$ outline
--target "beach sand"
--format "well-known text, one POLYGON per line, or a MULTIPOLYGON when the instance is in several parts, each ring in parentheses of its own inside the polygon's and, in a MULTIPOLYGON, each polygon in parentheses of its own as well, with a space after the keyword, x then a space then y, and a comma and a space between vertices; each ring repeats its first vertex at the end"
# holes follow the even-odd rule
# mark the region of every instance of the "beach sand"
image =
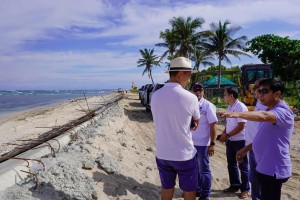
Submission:
MULTIPOLYGON (((46 170, 37 172, 39 176, 39 184, 36 190, 32 189, 34 182, 32 178, 26 179, 20 183, 0 193, 0 199, 102 199, 160 199, 160 181, 155 161, 155 135, 152 117, 139 102, 137 94, 126 94, 125 98, 119 101, 118 105, 113 107, 89 126, 77 132, 80 138, 63 148, 56 157, 46 156, 41 159, 45 164, 46 170)), ((1 152, 7 151, 5 144, 20 138, 33 138, 43 132, 51 129, 35 127, 50 127, 62 125, 84 114, 76 109, 81 109, 76 102, 68 102, 57 106, 22 114, 0 121, 1 152)), ((238 194, 223 194, 222 190, 229 184, 225 151, 225 146, 217 141, 215 155, 211 157, 210 163, 213 177, 211 199, 238 199, 238 194)), ((300 196, 300 134, 300 124, 297 120, 291 142, 291 154, 293 165, 293 175, 283 187, 282 194, 282 199, 291 199, 298 200, 300 196)), ((90 105, 95 104, 95 108, 102 101, 100 97, 88 98, 90 105)), ((182 199, 180 190, 177 183, 175 190, 174 199, 182 199)), ((224 125, 218 124, 218 133, 222 132, 224 125)), ((83 100, 80 105, 86 106, 83 100)), ((106 100, 112 96, 105 96, 106 100)))
POLYGON ((16 140, 25 139, 30 139, 38 137, 42 133, 46 132, 54 128, 65 124, 75 119, 77 119, 85 115, 89 110, 93 110, 97 108, 106 102, 110 99, 112 99, 118 95, 118 93, 110 93, 112 94, 98 96, 88 97, 86 101, 84 97, 83 98, 73 99, 69 101, 64 103, 60 103, 53 106, 47 106, 29 111, 16 113, 11 116, 6 118, 0 119, 0 135, 1 139, 0 144, 0 155, 10 150, 15 147, 12 145, 7 145, 7 143, 15 143, 16 140))

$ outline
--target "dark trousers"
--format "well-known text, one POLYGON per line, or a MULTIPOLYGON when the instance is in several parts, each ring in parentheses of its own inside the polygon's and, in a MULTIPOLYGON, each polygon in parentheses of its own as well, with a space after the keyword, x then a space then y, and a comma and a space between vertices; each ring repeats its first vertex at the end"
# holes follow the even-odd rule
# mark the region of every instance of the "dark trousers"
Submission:
POLYGON ((229 178, 230 182, 230 186, 234 188, 238 188, 243 192, 248 191, 250 190, 248 172, 248 159, 246 155, 243 159, 243 162, 238 164, 236 157, 237 151, 238 151, 244 147, 245 147, 245 140, 235 141, 233 141, 227 140, 226 145, 226 152, 228 167, 229 178), (239 170, 241 175, 241 179, 240 181, 239 170))
POLYGON ((276 179, 276 177, 263 174, 258 172, 258 177, 261 184, 261 200, 280 200, 281 198, 281 192, 282 184, 288 180, 288 178, 282 179, 276 179))

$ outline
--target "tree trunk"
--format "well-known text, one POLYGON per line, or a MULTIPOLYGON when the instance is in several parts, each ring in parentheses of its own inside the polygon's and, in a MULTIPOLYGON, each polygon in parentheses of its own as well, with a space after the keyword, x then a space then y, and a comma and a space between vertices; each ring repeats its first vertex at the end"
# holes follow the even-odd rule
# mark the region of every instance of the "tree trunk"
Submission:
POLYGON ((221 79, 220 81, 221 77, 221 60, 219 57, 219 61, 218 72, 218 88, 220 88, 220 83, 221 79))
POLYGON ((300 101, 300 95, 298 91, 297 85, 295 80, 293 80, 293 87, 296 92, 296 95, 299 101, 300 101))
POLYGON ((196 63, 198 64, 195 64, 195 71, 196 69, 199 73, 200 64, 196 63))
POLYGON ((150 76, 152 83, 153 85, 154 83, 152 75, 152 72, 150 70, 150 76))

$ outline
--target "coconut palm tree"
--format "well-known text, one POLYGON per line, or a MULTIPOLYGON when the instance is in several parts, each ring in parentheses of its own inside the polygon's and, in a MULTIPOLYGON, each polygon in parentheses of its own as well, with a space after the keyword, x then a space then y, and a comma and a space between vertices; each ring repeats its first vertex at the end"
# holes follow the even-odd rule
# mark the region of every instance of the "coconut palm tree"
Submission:
POLYGON ((199 68, 200 68, 200 64, 203 64, 205 66, 214 66, 214 63, 210 61, 214 60, 214 57, 210 55, 209 55, 204 52, 200 50, 195 50, 192 55, 191 58, 191 60, 195 62, 193 69, 199 71, 200 71, 199 68))
POLYGON ((160 60, 168 56, 169 61, 170 60, 175 57, 182 56, 190 58, 197 46, 201 41, 200 39, 202 34, 199 30, 204 22, 203 18, 197 18, 193 19, 190 17, 185 18, 181 17, 175 17, 169 21, 171 28, 160 32, 160 38, 164 40, 164 42, 156 44, 156 46, 163 47, 167 48, 167 51, 164 52, 160 60))
POLYGON ((185 20, 183 17, 174 17, 174 18, 170 20, 170 23, 174 32, 176 44, 178 45, 178 50, 176 53, 176 57, 179 56, 183 56, 189 58, 190 58, 193 52, 200 43, 201 41, 200 39, 202 35, 202 32, 198 32, 205 20, 201 18, 197 18, 193 19, 191 17, 187 17, 185 20))
POLYGON ((142 74, 143 76, 147 71, 149 78, 151 78, 152 83, 154 84, 153 78, 152 75, 152 70, 153 66, 159 66, 159 62, 160 63, 158 59, 159 57, 156 55, 154 55, 154 49, 146 49, 146 48, 143 50, 139 50, 142 57, 137 62, 138 66, 136 67, 145 67, 145 68, 142 74))
POLYGON ((244 52, 246 39, 248 38, 246 36, 242 36, 237 38, 232 38, 235 33, 242 28, 239 26, 230 26, 231 23, 227 20, 223 23, 220 20, 219 23, 212 23, 210 26, 210 30, 205 32, 206 40, 203 44, 205 48, 207 53, 209 53, 213 55, 216 55, 219 61, 218 68, 218 86, 220 89, 221 67, 221 63, 224 59, 227 63, 231 64, 231 62, 228 57, 227 55, 232 55, 237 58, 240 59, 240 55, 250 56, 246 53, 244 52))
POLYGON ((164 47, 168 49, 163 53, 163 54, 160 59, 161 62, 167 55, 169 60, 171 60, 173 57, 176 50, 177 43, 175 34, 174 29, 167 29, 163 32, 162 30, 160 33, 160 38, 164 40, 164 42, 156 44, 154 45, 160 47, 164 47))

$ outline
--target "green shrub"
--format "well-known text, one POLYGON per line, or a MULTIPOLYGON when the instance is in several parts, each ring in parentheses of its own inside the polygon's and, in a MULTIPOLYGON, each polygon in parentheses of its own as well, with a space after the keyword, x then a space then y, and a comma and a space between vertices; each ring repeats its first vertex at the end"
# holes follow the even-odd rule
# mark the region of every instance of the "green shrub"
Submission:
POLYGON ((209 101, 212 103, 218 108, 227 108, 228 106, 224 101, 224 99, 220 97, 214 97, 209 101))
POLYGON ((130 92, 133 93, 138 93, 139 91, 137 87, 135 87, 131 89, 130 92))
MULTIPOLYGON (((296 96, 298 95, 297 92, 293 86, 294 85, 290 83, 286 83, 285 88, 286 86, 286 89, 283 95, 283 99, 291 106, 295 107, 300 108, 300 102, 298 97, 296 96)), ((297 86, 296 86, 298 90, 299 93, 299 86, 297 83, 297 86)))
POLYGON ((289 106, 291 106, 295 107, 300 108, 300 101, 296 98, 298 97, 292 96, 286 96, 282 98, 285 99, 283 100, 287 102, 289 106))

